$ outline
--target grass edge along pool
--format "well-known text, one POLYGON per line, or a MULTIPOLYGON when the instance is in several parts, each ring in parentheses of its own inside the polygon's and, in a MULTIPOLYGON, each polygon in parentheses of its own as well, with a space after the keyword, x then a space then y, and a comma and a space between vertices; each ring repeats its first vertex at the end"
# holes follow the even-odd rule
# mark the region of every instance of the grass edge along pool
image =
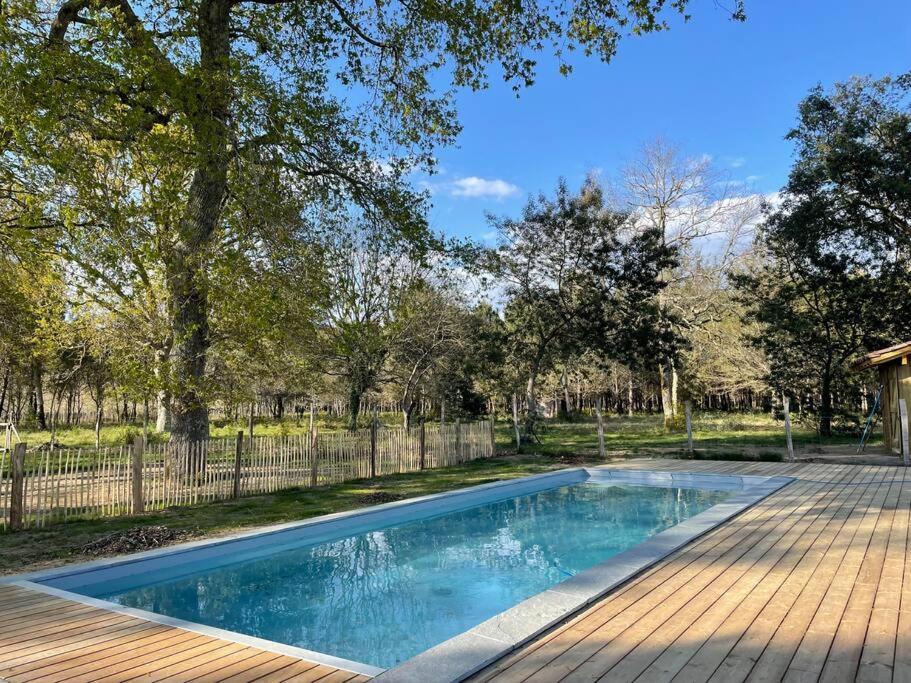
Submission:
POLYGON ((157 621, 370 675, 378 675, 384 670, 350 659, 296 647, 86 597, 110 594, 109 586, 162 572, 179 577, 182 565, 193 575, 250 560, 254 561, 304 546, 311 548, 344 538, 453 514, 504 501, 587 482, 635 485, 664 488, 730 490, 729 498, 581 572, 534 595, 383 673, 382 680, 423 681, 459 680, 593 600, 661 558, 790 481, 786 478, 748 477, 624 471, 605 468, 578 468, 443 493, 249 532, 224 539, 194 543, 22 577, 49 592, 157 621))

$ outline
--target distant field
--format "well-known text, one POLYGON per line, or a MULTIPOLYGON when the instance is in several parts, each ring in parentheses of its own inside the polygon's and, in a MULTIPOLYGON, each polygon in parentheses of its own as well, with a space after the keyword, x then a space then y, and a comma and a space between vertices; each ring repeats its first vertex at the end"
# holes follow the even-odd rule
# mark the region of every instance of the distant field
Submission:
MULTIPOLYGON (((708 449, 722 455, 727 448, 732 453, 741 453, 745 450, 752 451, 754 456, 773 455, 785 447, 784 426, 782 421, 773 419, 768 413, 711 413, 694 414, 693 436, 695 449, 708 449)), ((631 417, 611 415, 605 417, 605 448, 609 453, 635 455, 654 450, 668 451, 681 450, 686 447, 686 432, 665 432, 661 415, 642 414, 631 417)), ((556 423, 547 421, 539 443, 523 444, 523 452, 551 455, 568 455, 598 449, 596 422, 589 417, 576 421, 556 423)), ((859 434, 845 433, 823 439, 810 427, 795 420, 792 430, 792 438, 796 448, 859 442, 859 434)), ((504 447, 514 443, 513 431, 505 422, 500 424, 497 441, 504 447)), ((881 433, 877 431, 872 442, 881 441, 881 433)))
MULTIPOLYGON (((694 438, 699 447, 779 448, 784 446, 783 423, 766 413, 729 413, 707 412, 694 415, 694 438)), ((637 414, 632 417, 611 415, 605 418, 605 447, 611 451, 627 451, 633 455, 641 450, 684 447, 685 433, 664 431, 661 416, 656 414, 637 414)), ((594 418, 585 416, 569 422, 546 421, 540 444, 527 445, 526 451, 550 454, 597 448, 597 436, 594 418)), ((279 420, 258 418, 253 432, 258 436, 283 436, 306 433, 309 422, 306 416, 299 421, 294 417, 279 420)), ((795 420, 792 434, 796 446, 852 443, 859 439, 858 434, 841 434, 822 440, 812 427, 795 420)), ((116 446, 130 444, 136 436, 142 434, 142 425, 124 425, 105 426, 101 433, 101 445, 116 446)), ((90 448, 94 446, 94 431, 88 427, 58 429, 57 441, 60 446, 90 448)), ((247 423, 219 420, 212 423, 210 433, 213 438, 233 438, 239 430, 247 431, 247 423)), ((511 424, 501 415, 498 421, 498 444, 508 448, 513 440, 511 424)), ((21 438, 32 447, 50 441, 50 432, 20 430, 21 438)), ((317 421, 318 429, 325 430, 344 429, 345 419, 320 416, 317 421)), ((390 426, 400 426, 402 417, 396 413, 380 414, 381 423, 390 426)), ((167 441, 167 433, 150 435, 153 441, 167 441)), ((881 436, 877 431, 874 441, 881 436)))

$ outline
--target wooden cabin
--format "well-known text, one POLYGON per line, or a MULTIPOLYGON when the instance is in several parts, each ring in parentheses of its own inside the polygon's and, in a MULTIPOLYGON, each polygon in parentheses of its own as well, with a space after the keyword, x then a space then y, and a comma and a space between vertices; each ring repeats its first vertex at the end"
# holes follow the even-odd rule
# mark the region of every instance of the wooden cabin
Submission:
POLYGON ((889 450, 898 455, 902 455, 901 428, 899 420, 899 399, 905 399, 909 411, 911 411, 911 340, 891 347, 871 352, 854 363, 854 370, 862 370, 874 367, 878 369, 880 381, 883 389, 880 401, 883 419, 884 443, 889 450))

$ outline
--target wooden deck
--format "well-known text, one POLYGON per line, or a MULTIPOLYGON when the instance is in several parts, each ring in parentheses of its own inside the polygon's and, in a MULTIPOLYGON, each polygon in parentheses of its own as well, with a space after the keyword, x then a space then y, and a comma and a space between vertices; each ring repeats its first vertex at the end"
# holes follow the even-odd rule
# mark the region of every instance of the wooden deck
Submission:
POLYGON ((14 586, 0 586, 0 681, 23 683, 161 681, 177 683, 239 683, 243 682, 274 683, 282 682, 359 683, 370 678, 310 662, 88 606, 14 586))
POLYGON ((593 605, 474 676, 473 681, 518 682, 593 681, 690 682, 780 681, 797 682, 834 681, 911 682, 911 564, 908 560, 911 472, 903 468, 812 464, 631 461, 626 468, 794 476, 799 480, 684 548, 593 605))
MULTIPOLYGON (((911 573, 909 527, 911 508, 911 472, 902 468, 820 464, 743 463, 637 460, 617 466, 644 469, 794 476, 799 480, 680 550, 593 605, 476 675, 472 680, 504 682, 591 681, 691 682, 768 681, 911 681, 911 573)), ((175 681, 179 682, 366 681, 366 677, 13 587, 0 587, 0 679, 12 683, 70 681, 175 681)))

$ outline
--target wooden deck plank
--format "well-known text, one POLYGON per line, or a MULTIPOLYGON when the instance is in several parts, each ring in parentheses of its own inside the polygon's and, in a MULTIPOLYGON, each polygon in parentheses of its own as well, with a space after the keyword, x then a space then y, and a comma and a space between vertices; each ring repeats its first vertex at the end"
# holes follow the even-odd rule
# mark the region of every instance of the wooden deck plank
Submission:
MULTIPOLYGON (((255 653, 241 652, 232 657, 222 658, 219 663, 225 665, 195 678, 185 677, 181 681, 192 681, 192 683, 241 683, 252 680, 258 680, 264 676, 285 668, 296 660, 279 654, 264 652, 255 653)), ((190 674, 196 674, 198 669, 193 669, 190 674)))
MULTIPOLYGON (((638 681, 642 683, 727 681, 911 681, 911 473, 901 468, 818 464, 640 460, 617 465, 639 470, 795 476, 797 481, 679 550, 623 586, 473 677, 473 681, 638 681)), ((174 683, 280 683, 361 683, 370 677, 56 598, 18 586, 0 586, 0 680, 12 683, 167 681, 174 683)))
MULTIPOLYGON (((726 594, 744 574, 756 565, 767 565, 774 568, 750 595, 765 594, 774 589, 813 544, 829 520, 825 512, 841 507, 841 502, 830 484, 806 498, 803 516, 781 537, 770 536, 757 543, 726 566, 720 565, 720 571, 707 586, 696 582, 697 593, 686 592, 686 601, 675 609, 666 603, 656 606, 645 619, 639 620, 634 628, 627 630, 565 679, 571 681, 596 680, 607 673, 620 680, 631 680, 643 672, 657 657, 668 643, 676 639, 711 605, 726 594)), ((737 617, 741 618, 742 604, 737 617)))
POLYGON ((819 681, 840 681, 856 677, 870 619, 892 525, 898 496, 896 492, 890 491, 890 497, 885 502, 876 518, 874 530, 865 553, 845 610, 840 621, 827 659, 819 681))
MULTIPOLYGON (((824 545, 820 548, 808 549, 793 565, 775 569, 781 574, 749 598, 747 602, 738 608, 738 615, 742 615, 740 624, 747 625, 736 644, 718 666, 710 681, 742 681, 749 677, 757 662, 765 654, 767 646, 820 562, 828 547, 824 545)), ((771 660, 773 667, 781 664, 775 660, 771 660)), ((888 482, 883 482, 882 486, 894 487, 888 482)))
POLYGON ((281 683, 293 676, 310 670, 316 667, 316 662, 300 661, 296 661, 280 669, 260 677, 256 679, 256 683, 281 683))
POLYGON ((284 679, 285 683, 316 683, 317 681, 324 682, 330 675, 341 676, 343 681, 355 676, 352 672, 343 671, 323 665, 319 665, 301 674, 296 674, 284 679))
POLYGON ((765 463, 722 463, 653 460, 628 462, 619 466, 635 469, 795 476, 799 480, 732 520, 668 558, 619 589, 475 675, 472 681, 638 681, 642 683, 727 681, 911 681, 911 491, 911 476, 903 468, 765 463))
MULTIPOLYGON (((611 675, 617 677, 642 675, 644 679, 656 681, 670 681, 705 642, 740 609, 748 596, 762 585, 784 553, 781 542, 751 562, 746 555, 720 579, 673 618, 667 618, 666 624, 637 646, 635 650, 645 650, 640 657, 629 656, 611 670, 611 675)), ((816 518, 801 538, 802 542, 815 543, 826 532, 833 538, 842 527, 863 489, 857 488, 854 496, 843 499, 830 488, 826 493, 829 507, 819 510, 816 518)))
MULTIPOLYGON (((612 638, 635 624, 654 607, 668 605, 668 600, 685 601, 689 594, 679 592, 692 579, 703 586, 712 580, 717 572, 745 551, 745 546, 760 542, 778 527, 781 535, 803 515, 802 509, 808 505, 803 497, 820 485, 807 483, 792 490, 786 506, 761 503, 743 515, 739 526, 730 526, 722 541, 700 555, 701 545, 697 542, 680 551, 664 562, 664 569, 633 583, 631 589, 620 595, 620 600, 609 598, 591 614, 592 618, 571 625, 556 637, 518 667, 518 671, 509 671, 508 680, 521 680, 521 673, 531 676, 546 664, 549 672, 539 675, 543 679, 556 679, 569 673, 600 649, 612 638), (777 519, 771 513, 776 510, 780 513, 777 519)), ((778 536, 772 535, 771 542, 777 540, 778 536)))
POLYGON ((353 673, 228 641, 67 600, 23 587, 0 585, 0 613, 6 614, 6 599, 13 603, 10 618, 0 624, 0 681, 7 683, 50 683, 89 682, 124 683, 128 681, 198 681, 247 683, 256 680, 314 680, 325 679, 347 681, 358 676, 353 673))
MULTIPOLYGON (((608 597, 598 607, 538 640, 533 646, 526 648, 497 666, 493 667, 493 673, 510 668, 510 679, 521 679, 522 674, 532 675, 565 649, 562 645, 570 646, 607 624, 614 617, 654 590, 666 589, 673 593, 690 575, 701 571, 701 566, 710 563, 714 556, 718 556, 747 536, 742 528, 739 537, 733 534, 733 528, 727 528, 727 533, 711 534, 702 541, 689 546, 687 554, 691 560, 688 565, 676 558, 666 563, 663 568, 646 574, 638 581, 608 597)), ((759 508, 754 508, 751 514, 747 516, 744 526, 750 525, 761 512, 759 508)), ((665 597, 658 593, 659 602, 665 597)))
MULTIPOLYGON (((791 605, 782 613, 775 616, 778 626, 752 670, 749 681, 779 681, 785 676, 804 635, 816 613, 828 587, 839 570, 848 548, 859 528, 860 516, 853 514, 844 520, 837 534, 825 547, 816 550, 818 557, 809 556, 817 564, 808 580, 799 590, 791 605)), ((866 490, 859 489, 849 499, 853 498, 851 513, 868 503, 871 490, 869 486, 866 490)), ((775 600, 773 604, 779 608, 785 603, 775 600)))

